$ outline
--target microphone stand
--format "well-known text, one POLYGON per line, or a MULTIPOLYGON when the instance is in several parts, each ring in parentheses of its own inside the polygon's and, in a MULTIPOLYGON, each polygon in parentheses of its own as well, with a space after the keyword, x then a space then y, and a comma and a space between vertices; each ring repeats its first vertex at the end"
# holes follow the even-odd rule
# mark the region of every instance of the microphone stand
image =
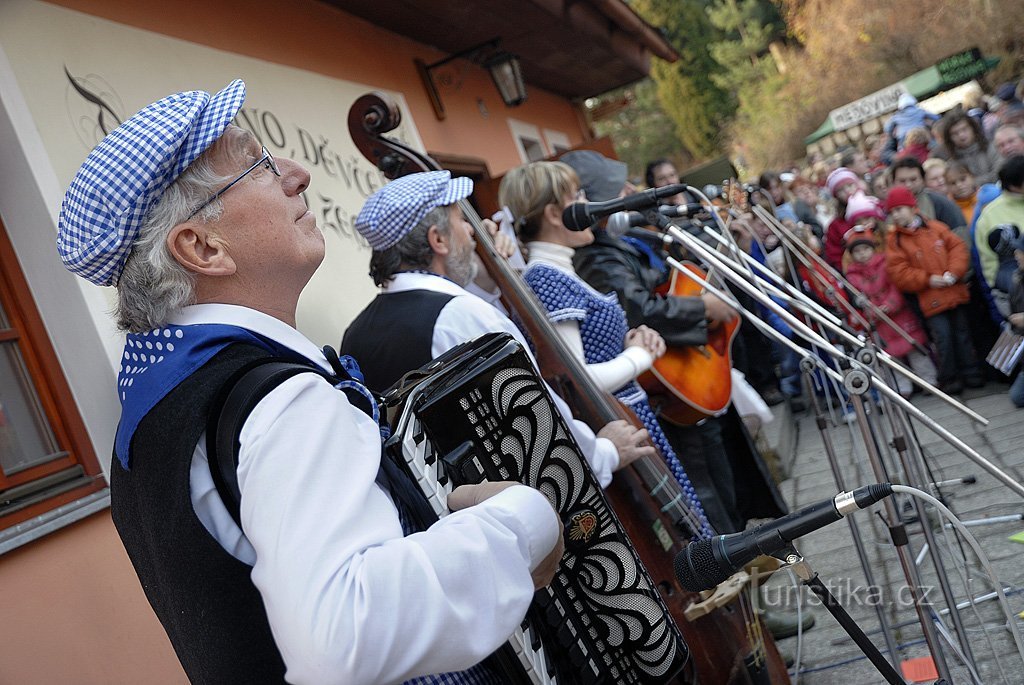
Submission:
MULTIPOLYGON (((812 376, 815 366, 809 359, 801 359, 800 366, 806 391, 815 413, 815 420, 837 487, 841 492, 847 490, 833 441, 827 427, 826 415, 813 388, 812 376)), ((846 516, 850 528, 856 552, 868 587, 878 587, 856 518, 852 516, 846 516)), ((879 628, 887 647, 890 658, 895 666, 899 657, 897 645, 892 632, 892 628, 881 602, 876 602, 874 607, 879 624, 879 628)))
MULTIPOLYGON (((890 444, 903 467, 909 481, 927 485, 933 478, 925 478, 925 472, 931 473, 915 435, 910 421, 902 405, 895 407, 887 395, 883 394, 879 399, 885 410, 885 414, 891 427, 892 440, 890 444)), ((942 592, 949 609, 961 650, 957 651, 947 630, 943 630, 942 635, 969 669, 971 676, 976 682, 980 682, 974 664, 973 653, 962 622, 958 606, 952 593, 947 572, 941 556, 935 553, 935 536, 930 527, 923 525, 923 532, 926 539, 925 548, 930 554, 933 560, 942 592)), ((868 377, 868 383, 879 380, 883 369, 878 367, 878 350, 875 343, 860 341, 861 349, 856 350, 856 357, 862 369, 874 369, 875 373, 868 377)), ((784 243, 791 243, 798 246, 814 259, 821 260, 809 247, 791 237, 791 233, 783 225, 773 226, 774 218, 766 216, 761 218, 769 226, 784 243)), ((874 449, 879 451, 879 444, 870 428, 877 429, 865 415, 859 423, 865 441, 872 440, 874 449)), ((775 278, 774 274, 744 253, 740 253, 748 264, 756 267, 775 278)), ((815 406, 819 411, 819 424, 827 447, 831 446, 827 439, 819 407, 815 406)), ((923 509, 917 500, 913 500, 920 521, 925 522, 923 509)), ((957 566, 958 572, 969 596, 971 592, 967 579, 957 566)), ((820 281, 831 287, 819 271, 815 270, 810 272, 820 281)), ((833 471, 841 488, 841 476, 833 458, 833 471)), ((859 553, 861 545, 857 531, 852 529, 859 553)), ((862 555, 860 558, 866 574, 870 579, 870 573, 862 555)), ((707 228, 704 229, 722 243, 727 242, 707 228)), ((807 379, 813 366, 809 368, 801 363, 807 379)), ((887 368, 890 381, 895 381, 892 368, 887 368)), ((787 249, 787 262, 792 271, 793 266, 787 249)), ((875 339, 875 330, 869 327, 870 338, 875 339)), ((800 253, 795 253, 806 266, 810 267, 806 260, 801 258, 800 253)), ((948 544, 952 550, 952 543, 943 529, 948 544)), ((941 619, 935 614, 935 618, 941 629, 941 619)), ((969 599, 967 603, 974 608, 974 599, 969 599)), ((942 495, 937 487, 932 487, 938 496, 942 495)), ((975 607, 975 613, 980 623, 981 619, 975 607)), ((914 571, 920 562, 920 558, 915 562, 914 571)), ((860 394, 867 391, 866 385, 860 394)), ((764 212, 758 207, 754 210, 764 212)), ((879 314, 885 315, 878 309, 879 314)))
MULTIPOLYGON (((925 477, 925 472, 929 470, 918 441, 907 439, 908 433, 912 434, 912 426, 902 407, 894 407, 887 397, 881 396, 881 402, 885 407, 893 438, 889 444, 894 449, 909 481, 923 487, 933 479, 925 477)), ((950 609, 950 614, 961 651, 958 655, 970 667, 972 677, 977 679, 973 653, 951 588, 947 571, 941 555, 936 553, 935 534, 925 521, 923 504, 913 498, 913 504, 925 538, 925 547, 933 561, 943 597, 950 609)), ((787 255, 795 247, 804 252, 838 277, 837 272, 801 241, 797 240, 786 226, 759 207, 755 207, 754 211, 770 230, 788 247, 787 255)), ((870 343, 855 352, 857 358, 864 367, 878 369, 877 347, 870 343)), ((889 322, 897 332, 920 349, 919 345, 890 320, 889 322)), ((888 317, 861 293, 860 298, 875 310, 876 315, 888 317)), ((794 252, 810 270, 811 267, 800 252, 794 252)), ((971 591, 961 573, 968 595, 971 591)), ((870 428, 870 422, 861 422, 862 432, 866 424, 870 428)), ((941 498, 941 491, 936 487, 934 491, 941 498)), ((875 338, 874 327, 868 329, 875 338)), ((823 282, 816 270, 811 270, 823 282)), ((942 635, 949 639, 948 632, 942 635)))
MULTIPOLYGON (((908 540, 902 522, 890 526, 890 533, 914 600, 915 609, 929 649, 940 675, 948 679, 949 671, 941 651, 938 634, 923 606, 924 596, 920 588, 920 581, 911 551, 907 549, 908 540)), ((745 319, 771 338, 788 347, 803 357, 802 362, 818 369, 842 383, 843 377, 808 350, 804 349, 753 314, 745 319)), ((741 309, 739 305, 728 292, 716 288, 704 282, 706 288, 732 306, 741 309)), ((877 482, 886 482, 887 475, 879 460, 871 459, 871 451, 869 447, 870 458, 877 482)), ((886 498, 885 504, 889 521, 899 521, 899 515, 890 498, 886 498)), ((862 423, 866 420, 861 397, 850 397, 862 423)), ((669 258, 675 269, 679 268, 677 260, 669 258)), ((849 361, 841 352, 835 351, 841 359, 849 361)), ((754 290, 757 294, 751 293, 757 300, 761 292, 754 290)), ((812 339, 818 336, 808 329, 812 339)), ((772 302, 770 298, 764 297, 768 302, 772 302)), ((889 668, 889 664, 882 661, 889 668)))
MULTIPOLYGON (((801 337, 818 346, 839 360, 844 372, 843 376, 794 342, 781 335, 757 317, 747 318, 758 328, 802 356, 805 364, 816 366, 829 377, 841 381, 851 393, 851 402, 858 417, 872 467, 879 481, 887 478, 873 435, 870 431, 862 396, 879 378, 861 363, 850 359, 827 340, 807 327, 769 297, 740 276, 737 268, 692 237, 668 225, 669 233, 707 263, 716 265, 729 280, 785 320, 801 337)), ((906 578, 917 600, 915 605, 936 666, 944 677, 948 678, 949 671, 941 652, 934 624, 924 610, 919 593, 920 584, 916 566, 906 548, 908 541, 898 512, 893 504, 887 501, 887 513, 891 522, 890 529, 906 578)), ((905 409, 909 403, 883 382, 876 384, 877 390, 905 409)), ((729 294, 703 281, 703 286, 734 306, 738 305, 729 294)), ((656 225, 668 223, 662 218, 651 216, 652 223, 656 225)), ((945 439, 953 437, 955 447, 958 440, 953 436, 942 435, 945 431, 940 427, 939 435, 945 439)), ((925 415, 925 423, 934 429, 938 426, 925 415)), ((916 416, 924 414, 910 405, 911 412, 916 416)), ((670 258, 669 263, 679 269, 678 261, 670 258)), ((905 464, 908 474, 913 475, 911 465, 905 464)), ((963 644, 966 635, 958 629, 963 644)), ((857 344, 864 346, 860 340, 856 339, 857 344)), ((936 569, 941 569, 941 561, 936 569)))
MULTIPOLYGON (((861 291, 850 283, 848 279, 800 240, 793 235, 790 229, 759 207, 754 207, 754 213, 805 266, 816 277, 820 276, 810 262, 823 269, 854 295, 855 299, 862 300, 873 316, 887 324, 907 342, 920 352, 927 354, 927 350, 878 307, 861 291)), ((855 318, 867 329, 871 328, 852 304, 846 303, 855 313, 855 318)), ((832 286, 826 282, 819 280, 827 289, 832 286)))
MULTIPOLYGON (((806 586, 820 599, 822 603, 890 685, 906 685, 906 681, 885 658, 820 579, 817 572, 813 571, 807 561, 791 544, 785 552, 785 561, 806 586)), ((951 682, 947 677, 941 677, 934 685, 944 685, 951 682)))
MULTIPOLYGON (((946 568, 938 549, 935 534, 927 521, 923 504, 915 498, 911 500, 921 526, 928 552, 935 566, 936 576, 944 599, 950 610, 950 615, 965 662, 975 668, 974 657, 956 600, 951 588, 946 568)), ((918 487, 931 481, 922 472, 926 465, 917 440, 907 440, 907 430, 909 422, 904 412, 893 406, 883 398, 886 408, 885 413, 891 425, 893 439, 890 444, 895 450, 905 472, 908 482, 918 487)), ((856 353, 857 360, 866 366, 872 366, 875 362, 875 350, 866 347, 856 353)))
MULTIPOLYGON (((718 257, 719 261, 745 279, 752 279, 753 273, 748 269, 743 268, 740 263, 748 263, 769 279, 773 283, 767 283, 760 279, 753 279, 761 288, 764 293, 781 299, 789 304, 802 303, 795 307, 817 321, 822 326, 855 349, 863 347, 865 343, 862 339, 847 330, 838 318, 789 284, 767 267, 761 264, 751 256, 743 252, 745 259, 722 261, 722 257, 718 257), (771 284, 784 284, 777 287, 771 284)), ((880 362, 890 369, 902 375, 942 400, 981 425, 988 425, 989 421, 960 402, 918 376, 895 360, 887 352, 879 351, 878 357, 880 362)), ((672 238, 679 240, 679 230, 669 225, 668 231, 672 238)), ((691 242, 683 239, 684 244, 688 247, 691 242)), ((1024 487, 1018 491, 1024 497, 1024 487)), ((718 236, 719 240, 725 242, 725 238, 718 236)), ((850 286, 855 293, 861 292, 850 286)))
MULTIPOLYGON (((893 437, 891 444, 896 450, 898 459, 909 482, 924 484, 928 482, 923 471, 928 468, 920 451, 920 445, 913 443, 919 450, 907 455, 907 444, 906 435, 900 425, 905 416, 901 409, 895 408, 886 396, 882 396, 881 401, 885 406, 893 437)), ((810 255, 817 257, 804 243, 795 239, 782 223, 778 222, 760 207, 755 207, 754 211, 781 242, 791 270, 795 270, 792 263, 788 258, 792 254, 796 256, 816 279, 829 291, 834 289, 800 252, 794 250, 793 246, 798 245, 810 255)), ((956 601, 949 583, 949 578, 941 554, 936 553, 935 533, 927 524, 924 507, 919 501, 912 500, 915 512, 921 522, 926 541, 926 547, 935 565, 937 578, 944 600, 949 607, 956 607, 956 601)), ((961 614, 957 609, 950 608, 950 614, 955 634, 962 651, 958 653, 972 672, 972 676, 976 675, 974 657, 961 614)), ((876 339, 855 352, 857 358, 865 368, 874 368, 878 372, 876 339)), ((871 421, 865 415, 858 423, 865 443, 869 439, 881 458, 879 443, 871 421)), ((877 336, 876 331, 861 319, 872 340, 877 336)), ((915 347, 921 347, 900 329, 896 327, 896 331, 912 342, 915 347)), ((833 297, 851 307, 847 301, 833 297)), ((942 635, 948 639, 948 631, 942 635)), ((862 395, 866 387, 858 392, 862 395)))
MULTIPOLYGON (((825 351, 836 359, 852 361, 832 343, 809 328, 750 282, 749 272, 743 274, 735 273, 736 265, 706 247, 701 241, 670 225, 666 225, 667 233, 708 264, 716 266, 725 278, 776 314, 802 338, 825 351)), ((980 466, 1024 499, 1024 486, 1011 477, 912 404, 884 382, 879 382, 876 389, 923 423, 937 435, 980 466)), ((686 273, 679 261, 670 257, 666 261, 733 306, 741 309, 732 297, 695 274, 686 273)), ((829 326, 827 320, 818 321, 857 347, 863 347, 864 343, 841 328, 829 326)), ((884 353, 879 353, 877 358, 891 368, 910 373, 884 353)), ((844 378, 834 370, 821 362, 822 371, 842 384, 844 378)), ((651 223, 657 226, 659 222, 668 223, 656 212, 651 212, 651 223)), ((963 411, 972 418, 977 417, 985 424, 989 422, 964 406, 963 411)), ((803 357, 808 351, 786 339, 803 357)), ((866 368, 865 373, 874 378, 881 381, 873 370, 866 368)), ((957 401, 951 401, 962 407, 957 401)))

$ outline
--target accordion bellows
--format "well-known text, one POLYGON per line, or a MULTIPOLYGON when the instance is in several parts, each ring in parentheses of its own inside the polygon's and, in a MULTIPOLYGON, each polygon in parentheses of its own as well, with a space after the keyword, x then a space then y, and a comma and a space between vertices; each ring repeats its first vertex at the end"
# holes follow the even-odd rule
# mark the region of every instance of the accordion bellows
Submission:
POLYGON ((386 397, 394 433, 387 443, 387 453, 415 478, 438 518, 447 514, 446 494, 459 485, 490 480, 514 480, 538 489, 549 499, 564 523, 565 552, 553 584, 538 592, 522 626, 502 651, 502 670, 517 671, 514 681, 534 683, 664 683, 680 671, 689 657, 687 646, 567 427, 522 347, 507 334, 490 334, 459 346, 403 379, 386 397))

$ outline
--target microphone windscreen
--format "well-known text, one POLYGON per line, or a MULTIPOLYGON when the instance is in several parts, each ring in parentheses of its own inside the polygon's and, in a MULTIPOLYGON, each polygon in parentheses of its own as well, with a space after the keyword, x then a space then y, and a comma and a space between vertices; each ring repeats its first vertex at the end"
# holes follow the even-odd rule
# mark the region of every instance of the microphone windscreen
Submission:
POLYGON ((586 203, 577 202, 569 205, 563 212, 562 218, 564 226, 570 230, 575 231, 583 231, 592 226, 594 222, 588 211, 586 203))
POLYGON ((696 592, 711 589, 727 579, 731 574, 722 568, 720 564, 716 561, 713 553, 711 540, 698 540, 691 543, 677 554, 674 561, 674 568, 676 576, 683 588, 689 591, 696 592))

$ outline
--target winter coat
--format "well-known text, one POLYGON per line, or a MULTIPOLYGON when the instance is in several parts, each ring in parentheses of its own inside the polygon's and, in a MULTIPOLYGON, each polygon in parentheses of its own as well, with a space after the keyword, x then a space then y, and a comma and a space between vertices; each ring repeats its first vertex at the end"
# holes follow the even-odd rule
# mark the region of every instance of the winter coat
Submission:
MULTIPOLYGON (((919 318, 911 309, 902 293, 889 279, 886 270, 887 258, 885 253, 876 253, 866 263, 850 262, 845 276, 850 284, 862 292, 876 307, 884 308, 888 317, 919 343, 923 345, 927 343, 926 334, 919 318)), ((864 317, 875 325, 885 350, 894 357, 902 357, 912 352, 913 346, 896 332, 894 328, 883 320, 876 318, 870 308, 865 308, 864 317)))
POLYGON ((896 160, 908 157, 913 157, 922 163, 929 158, 930 150, 927 143, 917 143, 919 144, 908 145, 904 146, 902 150, 896 155, 896 160))
POLYGON ((648 249, 642 251, 622 238, 611 237, 603 230, 595 231, 595 241, 590 245, 577 249, 574 258, 574 265, 578 274, 600 293, 615 292, 627 316, 628 325, 632 328, 644 324, 660 333, 668 345, 691 346, 706 344, 708 339, 705 305, 699 297, 676 297, 659 295, 655 291, 669 280, 670 270, 664 263, 654 263, 650 257, 661 253, 661 240, 651 233, 651 240, 643 240, 648 249))
POLYGON ((887 237, 887 274, 891 282, 903 292, 916 294, 923 316, 928 317, 954 308, 969 301, 969 291, 967 285, 961 281, 969 268, 969 254, 965 243, 944 224, 938 221, 928 220, 916 229, 893 227, 887 237), (934 288, 929 285, 929 277, 933 275, 941 276, 948 271, 958 278, 958 282, 948 287, 934 288))
POLYGON ((1020 227, 1024 227, 1024 194, 1005 191, 981 209, 977 220, 974 233, 974 246, 978 254, 982 269, 982 274, 989 288, 995 287, 996 276, 998 272, 1000 259, 989 245, 988 241, 990 233, 994 231, 996 226, 1003 224, 1014 224, 1020 227))
POLYGON ((838 270, 842 270, 843 255, 845 248, 844 236, 849 229, 852 228, 852 224, 846 221, 844 217, 838 215, 829 225, 826 231, 824 243, 824 255, 825 261, 838 270))
POLYGON ((932 122, 938 121, 940 117, 916 105, 912 105, 896 111, 893 115, 884 125, 884 131, 888 135, 896 138, 901 146, 906 135, 912 128, 928 126, 932 122))

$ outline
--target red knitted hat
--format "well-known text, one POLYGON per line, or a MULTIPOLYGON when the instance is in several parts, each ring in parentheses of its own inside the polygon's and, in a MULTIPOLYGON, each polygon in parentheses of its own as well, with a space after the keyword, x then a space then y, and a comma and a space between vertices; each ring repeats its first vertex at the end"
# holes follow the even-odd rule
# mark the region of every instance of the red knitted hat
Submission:
POLYGON ((886 212, 890 212, 896 207, 904 206, 917 207, 917 202, 915 196, 909 189, 902 185, 897 185, 890 189, 887 195, 885 203, 886 212))

